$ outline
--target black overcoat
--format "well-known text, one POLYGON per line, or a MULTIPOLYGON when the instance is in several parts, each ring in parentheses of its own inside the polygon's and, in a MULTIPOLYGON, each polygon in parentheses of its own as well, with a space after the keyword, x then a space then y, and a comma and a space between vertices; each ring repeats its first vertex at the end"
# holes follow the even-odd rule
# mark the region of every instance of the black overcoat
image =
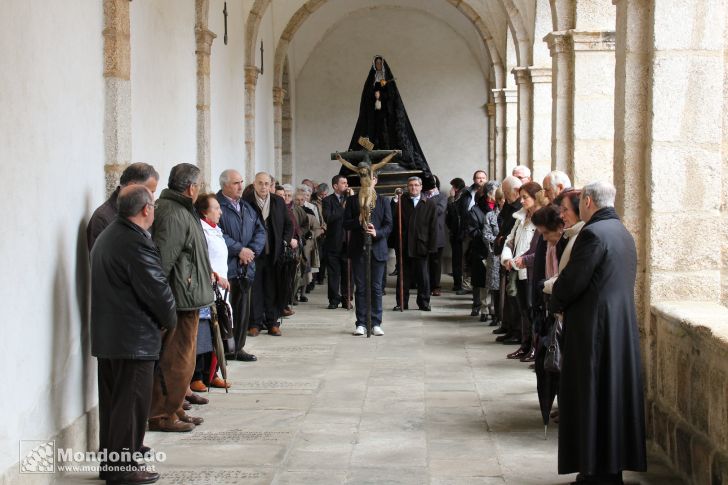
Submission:
POLYGON ((572 251, 570 260, 555 283, 550 301, 551 312, 564 312, 563 359, 559 395, 560 424, 559 429, 558 473, 613 474, 625 470, 644 471, 646 466, 644 402, 640 350, 634 297, 637 257, 633 238, 622 224, 613 208, 604 208, 595 213, 579 234, 572 251))

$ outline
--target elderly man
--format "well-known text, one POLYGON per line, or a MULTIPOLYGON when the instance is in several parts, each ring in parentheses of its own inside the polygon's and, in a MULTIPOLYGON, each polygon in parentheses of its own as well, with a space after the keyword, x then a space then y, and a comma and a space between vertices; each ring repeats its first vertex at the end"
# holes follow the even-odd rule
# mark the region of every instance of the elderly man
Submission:
POLYGON ((417 305, 421 311, 431 311, 430 302, 430 283, 427 263, 430 254, 437 251, 437 208, 434 202, 426 200, 422 195, 422 180, 418 177, 409 177, 407 185, 408 193, 401 196, 394 209, 395 214, 399 209, 397 205, 401 204, 402 220, 402 226, 400 231, 398 218, 394 219, 394 234, 401 235, 403 252, 402 259, 403 263, 397 278, 397 305, 393 310, 398 311, 408 309, 409 295, 413 280, 417 288, 417 305), (403 287, 402 298, 399 291, 400 281, 403 287))
POLYGON ((149 164, 139 162, 129 165, 122 173, 120 179, 120 184, 105 202, 94 211, 88 223, 86 231, 87 237, 87 244, 90 251, 99 235, 117 216, 117 199, 121 188, 133 184, 140 184, 145 186, 154 194, 157 187, 159 176, 158 172, 149 164))
POLYGON ((512 171, 512 175, 520 180, 523 185, 531 181, 531 170, 527 166, 521 165, 517 165, 512 171))
MULTIPOLYGON (((115 203, 119 217, 109 225, 98 238, 91 252, 91 325, 92 353, 98 360, 99 426, 99 441, 101 451, 120 453, 125 450, 134 453, 142 450, 152 391, 154 366, 159 357, 162 339, 161 329, 173 331, 177 321, 174 298, 162 268, 161 259, 148 231, 154 220, 154 199, 149 189, 143 185, 127 184, 118 191, 115 203)), ((100 477, 112 483, 153 483, 160 474, 144 470, 133 458, 132 462, 103 463, 100 477), (110 469, 106 465, 130 467, 125 471, 110 469)))
MULTIPOLYGON (((494 244, 494 254, 500 257, 506 239, 515 225, 516 220, 512 216, 521 209, 521 203, 519 195, 519 190, 522 185, 521 180, 515 176, 508 176, 503 180, 502 188, 506 201, 498 217, 499 232, 494 244)), ((521 344, 520 311, 516 297, 505 295, 504 304, 501 310, 502 324, 492 333, 500 334, 496 341, 508 344, 521 344), (515 318, 518 323, 514 323, 515 318)), ((501 271, 501 284, 502 292, 505 288, 505 283, 507 276, 507 271, 501 271)))
POLYGON ((271 178, 267 172, 259 172, 255 177, 253 185, 254 190, 243 197, 258 213, 266 229, 266 242, 263 252, 255 258, 256 271, 252 291, 251 320, 248 335, 254 337, 258 335, 263 327, 267 327, 269 335, 276 336, 281 336, 279 318, 285 304, 279 300, 286 295, 277 295, 282 290, 277 287, 276 266, 282 257, 285 245, 289 245, 294 249, 298 247, 298 242, 293 237, 293 226, 287 211, 285 201, 280 197, 272 193, 271 178))
POLYGON ((548 199, 553 203, 557 196, 566 189, 571 188, 571 181, 567 174, 561 171, 555 170, 552 171, 544 177, 542 186, 548 199))
POLYGON ((248 203, 241 199, 243 191, 243 179, 240 173, 231 168, 222 172, 219 178, 221 190, 216 194, 222 213, 219 223, 228 249, 228 268, 227 277, 231 286, 230 294, 233 311, 234 333, 236 348, 230 350, 235 351, 235 360, 249 362, 258 360, 256 356, 244 351, 249 321, 247 317, 250 292, 255 273, 255 257, 261 254, 265 248, 266 232, 256 210, 248 203))
POLYGON ((577 481, 588 483, 622 483, 622 470, 646 471, 646 459, 644 403, 639 335, 634 298, 637 258, 634 240, 621 222, 613 206, 616 193, 614 186, 607 182, 594 182, 583 187, 579 206, 580 216, 585 223, 572 249, 570 260, 555 283, 550 301, 550 311, 564 314, 563 359, 560 381, 559 404, 560 412, 558 462, 558 471, 562 474, 580 472, 577 481))
POLYGON ((200 309, 213 304, 214 296, 211 285, 213 274, 208 255, 207 245, 198 214, 193 205, 199 195, 201 174, 199 168, 191 164, 183 163, 173 167, 168 178, 168 188, 163 190, 157 203, 157 211, 152 230, 153 238, 160 251, 163 269, 172 287, 177 309, 177 326, 165 334, 159 366, 161 371, 156 374, 148 429, 152 431, 181 432, 190 430, 203 422, 202 418, 188 416, 181 407, 194 371, 196 357, 195 352, 200 309))

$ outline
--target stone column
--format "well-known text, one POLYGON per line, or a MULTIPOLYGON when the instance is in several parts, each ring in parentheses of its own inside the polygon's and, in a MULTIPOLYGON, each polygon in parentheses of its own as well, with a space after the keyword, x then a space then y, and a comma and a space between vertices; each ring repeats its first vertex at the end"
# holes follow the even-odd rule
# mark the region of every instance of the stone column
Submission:
POLYGON ((573 93, 574 89, 573 66, 573 47, 571 37, 567 31, 558 31, 550 33, 543 38, 548 44, 552 59, 552 74, 554 78, 552 85, 552 127, 551 150, 551 168, 564 171, 573 179, 573 155, 574 151, 573 138, 573 93))
POLYGON ((131 64, 130 41, 130 8, 128 0, 103 0, 104 26, 102 33, 104 40, 104 58, 105 100, 104 133, 105 158, 104 162, 105 182, 107 197, 116 188, 120 175, 131 161, 131 91, 130 68, 131 64))
POLYGON ((492 89, 495 106, 495 147, 494 151, 495 155, 495 173, 497 178, 501 180, 505 177, 506 163, 506 107, 504 89, 492 89))
POLYGON ((282 108, 284 99, 286 92, 282 87, 273 87, 274 119, 274 175, 277 180, 282 180, 282 161, 283 157, 282 150, 282 108))
POLYGON ((507 88, 503 90, 506 109, 506 157, 506 164, 504 168, 505 175, 510 174, 512 170, 518 163, 518 90, 507 88))
POLYGON ((245 162, 245 180, 250 183, 254 179, 255 173, 255 95, 257 79, 260 70, 255 65, 246 65, 244 69, 245 75, 245 138, 245 151, 246 155, 245 162))
POLYGON ((518 164, 527 166, 533 171, 533 87, 530 69, 527 67, 517 67, 512 70, 517 85, 518 95, 517 101, 518 113, 517 154, 518 164))
POLYGON ((573 100, 574 111, 573 140, 574 144, 573 167, 573 183, 578 187, 595 180, 612 180, 613 174, 615 58, 615 31, 571 31, 574 56, 574 87, 573 100))
POLYGON ((530 68, 533 87, 533 165, 532 169, 534 180, 540 183, 545 175, 551 171, 551 148, 552 116, 552 68, 530 68))
POLYGON ((197 130, 197 166, 201 168, 205 192, 211 187, 211 154, 210 147, 211 143, 210 108, 210 58, 212 42, 217 36, 207 28, 208 24, 209 0, 196 0, 196 21, 195 30, 197 67, 196 71, 197 81, 197 118, 196 122, 197 130))
POLYGON ((496 129, 495 125, 496 121, 496 106, 494 102, 488 102, 486 108, 487 108, 488 124, 488 173, 490 178, 497 178, 495 147, 495 135, 496 129))

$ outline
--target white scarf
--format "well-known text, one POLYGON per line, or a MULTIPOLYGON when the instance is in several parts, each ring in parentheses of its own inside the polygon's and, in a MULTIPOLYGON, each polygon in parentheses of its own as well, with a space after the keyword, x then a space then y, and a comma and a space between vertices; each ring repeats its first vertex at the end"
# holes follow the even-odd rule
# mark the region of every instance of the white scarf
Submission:
POLYGON ((270 193, 265 199, 261 199, 256 193, 255 198, 258 206, 261 210, 264 221, 267 221, 270 211, 270 198, 271 200, 270 193))

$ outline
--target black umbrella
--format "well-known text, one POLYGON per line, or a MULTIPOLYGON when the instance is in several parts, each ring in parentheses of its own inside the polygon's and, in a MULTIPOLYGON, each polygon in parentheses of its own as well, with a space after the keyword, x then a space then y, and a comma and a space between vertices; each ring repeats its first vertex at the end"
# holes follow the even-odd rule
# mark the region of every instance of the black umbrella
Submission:
POLYGON ((541 326, 544 333, 539 340, 539 344, 536 355, 535 365, 535 369, 537 381, 537 391, 544 427, 544 438, 545 440, 552 406, 559 387, 559 373, 547 370, 544 365, 551 341, 552 335, 551 329, 556 323, 553 315, 546 315, 541 326))
POLYGON ((250 317, 251 300, 251 283, 248 277, 248 264, 239 266, 238 271, 238 276, 236 279, 241 290, 243 307, 241 311, 240 331, 238 335, 238 340, 231 352, 241 351, 243 347, 243 341, 246 335, 246 331, 250 317))
POLYGON ((275 272, 276 282, 276 297, 275 302, 277 311, 280 314, 290 301, 293 291, 293 281, 299 265, 299 258, 294 249, 289 246, 287 242, 284 242, 284 249, 281 257, 276 264, 275 272))

